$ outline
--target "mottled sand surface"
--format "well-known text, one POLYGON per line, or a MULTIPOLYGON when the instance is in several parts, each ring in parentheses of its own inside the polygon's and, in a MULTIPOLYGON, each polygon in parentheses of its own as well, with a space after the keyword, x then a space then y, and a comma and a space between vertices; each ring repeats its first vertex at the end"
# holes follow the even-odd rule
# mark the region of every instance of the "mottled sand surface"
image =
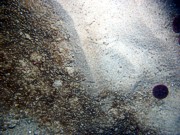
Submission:
POLYGON ((111 135, 180 135, 180 70, 178 36, 180 35, 174 33, 172 29, 172 20, 177 14, 174 4, 169 0, 162 1, 154 0, 148 2, 145 0, 57 0, 1 0, 0 3, 0 135, 111 135), (158 84, 163 84, 167 86, 169 90, 169 95, 161 101, 152 96, 152 88, 158 84))

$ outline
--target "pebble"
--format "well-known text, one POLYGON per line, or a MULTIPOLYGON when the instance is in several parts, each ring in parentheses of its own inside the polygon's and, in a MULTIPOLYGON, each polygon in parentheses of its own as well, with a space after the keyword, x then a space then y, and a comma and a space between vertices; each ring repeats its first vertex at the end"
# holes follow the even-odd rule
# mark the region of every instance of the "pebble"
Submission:
POLYGON ((9 125, 8 124, 8 128, 12 129, 16 127, 16 125, 17 124, 13 123, 9 125))
POLYGON ((57 88, 61 87, 63 82, 60 80, 55 80, 53 84, 53 87, 57 88))
POLYGON ((34 135, 39 135, 40 133, 39 129, 38 131, 37 129, 35 132, 34 130, 34 135))
POLYGON ((31 40, 31 38, 29 34, 25 33, 25 37, 30 40, 31 40))
POLYGON ((17 120, 11 120, 9 123, 8 128, 12 129, 16 127, 16 126, 19 121, 17 120))
POLYGON ((66 69, 69 75, 73 75, 74 71, 74 68, 72 67, 66 67, 66 69))

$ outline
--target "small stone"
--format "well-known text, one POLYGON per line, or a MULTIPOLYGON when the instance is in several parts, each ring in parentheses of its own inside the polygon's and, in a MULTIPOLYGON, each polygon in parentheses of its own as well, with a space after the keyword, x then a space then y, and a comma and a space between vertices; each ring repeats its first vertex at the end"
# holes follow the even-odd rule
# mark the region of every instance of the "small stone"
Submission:
POLYGON ((72 75, 74 72, 74 68, 72 67, 66 67, 66 69, 69 75, 72 75))
POLYGON ((57 38, 56 41, 62 41, 62 38, 57 38))
POLYGON ((30 40, 31 40, 31 38, 29 34, 25 33, 25 37, 30 40))
POLYGON ((72 106, 78 104, 78 100, 79 100, 76 96, 74 99, 73 97, 70 101, 70 103, 72 106))
POLYGON ((16 126, 19 121, 17 120, 11 120, 9 124, 8 123, 8 128, 12 129, 16 127, 16 126))
POLYGON ((37 61, 35 62, 40 61, 41 61, 42 58, 43 57, 36 52, 33 52, 30 57, 30 59, 33 61, 37 61))
POLYGON ((109 111, 110 114, 117 117, 118 115, 118 110, 115 108, 111 108, 109 111))
POLYGON ((99 133, 103 133, 103 130, 101 129, 100 128, 99 133))
POLYGON ((34 130, 34 135, 39 135, 40 133, 39 129, 38 131, 37 129, 35 132, 34 130))
POLYGON ((53 84, 53 87, 57 88, 61 87, 63 82, 60 80, 55 80, 53 84))
POLYGON ((118 128, 115 128, 115 131, 118 131, 118 128))
POLYGON ((20 35, 23 35, 22 31, 21 33, 20 31, 20 35))
POLYGON ((12 129, 16 127, 16 124, 14 122, 13 124, 11 124, 7 127, 11 129, 12 129))
POLYGON ((29 125, 31 122, 31 120, 26 121, 28 122, 29 125))
POLYGON ((15 104, 14 106, 17 107, 20 105, 16 103, 15 104))

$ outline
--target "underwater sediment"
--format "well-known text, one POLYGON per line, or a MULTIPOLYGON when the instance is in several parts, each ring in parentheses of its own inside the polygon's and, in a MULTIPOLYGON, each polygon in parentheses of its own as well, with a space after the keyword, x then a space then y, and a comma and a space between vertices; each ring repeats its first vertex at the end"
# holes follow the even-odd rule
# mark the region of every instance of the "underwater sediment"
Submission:
POLYGON ((163 101, 155 100, 151 95, 151 91, 143 91, 150 88, 143 86, 143 82, 137 82, 135 89, 143 89, 141 93, 127 93, 126 95, 108 89, 102 89, 97 96, 91 95, 88 91, 95 89, 92 85, 91 71, 88 66, 85 56, 81 47, 79 38, 74 27, 73 22, 66 12, 62 8, 60 4, 55 1, 47 0, 1 0, 0 4, 0 87, 0 134, 6 135, 11 134, 28 134, 39 135, 43 134, 60 135, 60 134, 67 135, 73 134, 74 135, 92 135, 96 134, 105 135, 155 135, 159 134, 159 129, 153 125, 149 126, 144 125, 144 121, 139 119, 139 115, 145 116, 148 112, 150 107, 152 108, 163 105, 163 101), (136 103, 140 104, 143 109, 136 108, 136 103), (57 11, 57 5, 59 8, 57 11))

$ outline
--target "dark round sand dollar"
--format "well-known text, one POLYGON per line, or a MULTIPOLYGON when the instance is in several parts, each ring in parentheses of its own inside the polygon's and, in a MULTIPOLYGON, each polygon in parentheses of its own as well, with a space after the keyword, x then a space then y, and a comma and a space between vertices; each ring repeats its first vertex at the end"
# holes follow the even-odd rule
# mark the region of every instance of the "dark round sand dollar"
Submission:
POLYGON ((176 33, 180 33, 180 15, 179 15, 175 17, 173 23, 173 31, 176 33))
POLYGON ((180 1, 178 0, 172 0, 173 4, 174 3, 176 8, 180 8, 180 1))
POLYGON ((167 97, 169 92, 167 86, 163 85, 156 85, 153 89, 153 96, 158 99, 163 99, 167 97))

